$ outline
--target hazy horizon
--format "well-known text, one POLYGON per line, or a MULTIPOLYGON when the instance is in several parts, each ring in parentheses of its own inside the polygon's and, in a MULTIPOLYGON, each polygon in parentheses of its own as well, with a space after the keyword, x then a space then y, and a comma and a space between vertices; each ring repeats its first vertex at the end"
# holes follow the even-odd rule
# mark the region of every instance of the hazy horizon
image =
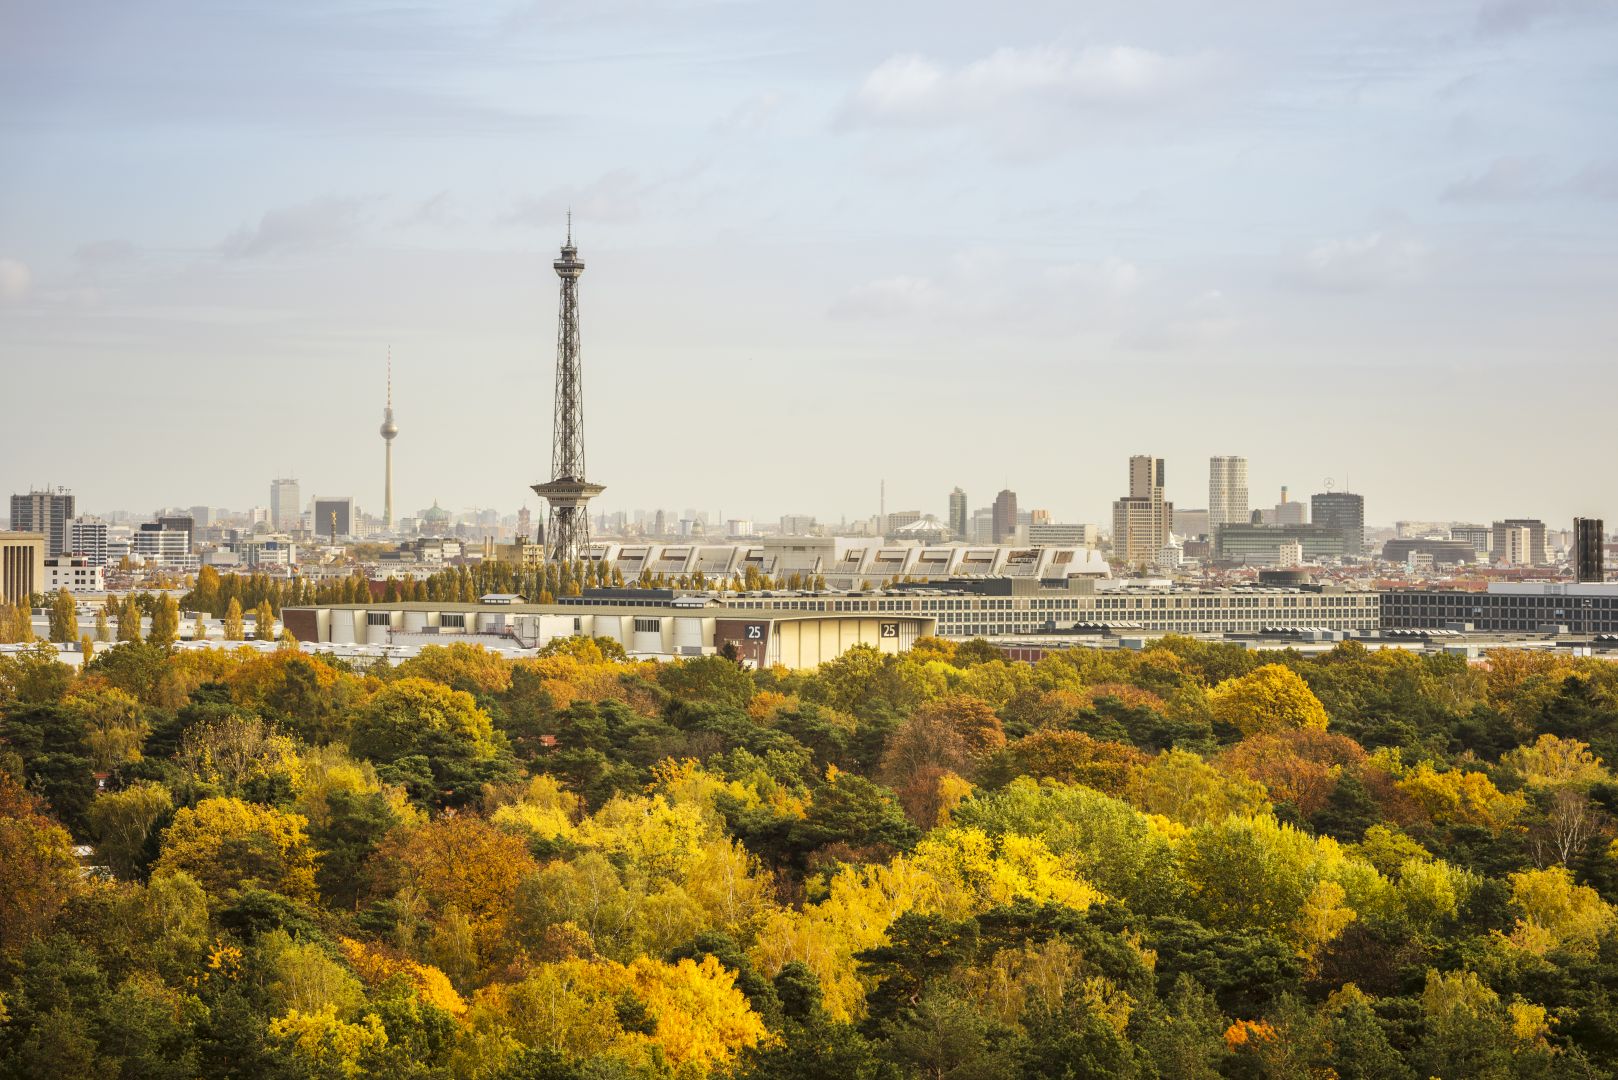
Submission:
POLYGON ((1584 0, 1496 0, 1322 10, 1244 0, 1210 11, 1169 3, 1061 5, 658 3, 627 0, 570 8, 515 3, 436 13, 354 2, 317 14, 274 3, 17 6, 0 12, 0 341, 10 452, 0 476, 9 493, 60 483, 86 508, 265 505, 272 476, 297 475, 306 494, 346 494, 381 512, 384 364, 394 357, 395 509, 540 506, 526 488, 549 472, 557 281, 550 267, 571 205, 581 254, 586 450, 600 510, 695 506, 768 522, 789 511, 835 520, 873 515, 884 477, 888 508, 942 513, 957 484, 981 507, 1003 486, 1060 520, 1106 523, 1135 452, 1167 458, 1169 498, 1186 509, 1206 506, 1208 456, 1245 455, 1254 508, 1321 490, 1324 477, 1366 495, 1367 520, 1618 517, 1593 475, 1611 455, 1618 309, 1618 157, 1609 137, 1618 8, 1584 0))

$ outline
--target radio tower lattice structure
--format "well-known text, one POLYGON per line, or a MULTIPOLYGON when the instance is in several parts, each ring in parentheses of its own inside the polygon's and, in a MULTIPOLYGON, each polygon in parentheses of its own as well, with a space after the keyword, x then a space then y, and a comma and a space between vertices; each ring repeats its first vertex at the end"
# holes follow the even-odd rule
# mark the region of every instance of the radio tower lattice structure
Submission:
POLYGON ((560 297, 555 390, 552 468, 550 481, 532 486, 532 490, 549 502, 548 522, 544 538, 547 560, 569 564, 584 557, 589 547, 588 502, 606 488, 586 480, 583 442, 583 401, 580 362, 578 283, 585 267, 572 240, 569 212, 567 238, 553 266, 560 279, 560 297))

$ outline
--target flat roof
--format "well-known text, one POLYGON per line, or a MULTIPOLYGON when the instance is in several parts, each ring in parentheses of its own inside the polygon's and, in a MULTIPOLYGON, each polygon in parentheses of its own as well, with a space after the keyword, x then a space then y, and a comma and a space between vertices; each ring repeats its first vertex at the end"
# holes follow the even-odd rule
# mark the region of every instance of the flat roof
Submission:
POLYGON ((930 613, 904 612, 854 612, 825 610, 743 609, 712 603, 697 607, 659 606, 634 606, 607 604, 591 605, 488 604, 473 602, 402 601, 386 603, 344 603, 284 606, 283 611, 318 611, 323 610, 429 612, 520 614, 576 617, 582 614, 628 617, 708 617, 760 622, 824 619, 933 619, 930 613))

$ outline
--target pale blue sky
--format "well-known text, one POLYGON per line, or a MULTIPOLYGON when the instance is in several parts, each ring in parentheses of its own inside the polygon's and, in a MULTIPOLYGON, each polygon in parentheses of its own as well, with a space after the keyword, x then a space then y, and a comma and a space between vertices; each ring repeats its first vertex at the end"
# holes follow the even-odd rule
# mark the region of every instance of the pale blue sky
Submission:
POLYGON ((549 266, 570 203, 582 252, 587 454, 605 509, 697 506, 741 516, 871 514, 884 475, 890 507, 942 511, 953 484, 984 506, 1003 484, 1064 520, 1105 521, 1132 452, 1167 457, 1170 495, 1183 507, 1205 506, 1208 455, 1246 454, 1256 506, 1349 478, 1373 518, 1618 515, 1610 473, 1618 408, 1618 6, 1599 0, 1410 2, 840 3, 339 4, 0 0, 0 349, 8 437, 0 485, 67 484, 87 508, 263 504, 273 474, 380 509, 382 369, 389 344, 395 358, 396 504, 517 507, 548 468, 557 281, 549 266))

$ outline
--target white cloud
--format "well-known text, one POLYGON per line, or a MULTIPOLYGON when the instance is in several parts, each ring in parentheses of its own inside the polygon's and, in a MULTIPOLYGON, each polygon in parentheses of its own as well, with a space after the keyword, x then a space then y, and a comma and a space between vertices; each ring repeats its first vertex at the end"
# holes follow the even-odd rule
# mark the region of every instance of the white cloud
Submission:
POLYGON ((919 54, 895 55, 871 71, 845 108, 845 119, 852 123, 945 124, 991 114, 1012 106, 1034 105, 1070 109, 1152 105, 1184 94, 1207 82, 1219 66, 1210 55, 1173 56, 1132 46, 1118 45, 1072 51, 1058 47, 1001 48, 981 59, 952 69, 919 54))
POLYGON ((1144 274, 1137 264, 1117 256, 1108 256, 1098 262, 1070 263, 1051 267, 1046 273, 1047 279, 1066 288, 1070 286, 1086 291, 1102 293, 1114 299, 1123 299, 1136 293, 1143 284, 1144 274))
POLYGON ((1399 233, 1377 230, 1362 236, 1324 240, 1318 243, 1306 253, 1292 275, 1296 281, 1306 286, 1327 291, 1351 292, 1365 291, 1415 280, 1421 276, 1429 253, 1427 246, 1417 238, 1399 233))
POLYGON ((281 255, 330 248, 350 239, 359 231, 364 200, 356 198, 327 197, 294 206, 272 210, 265 213, 256 227, 243 227, 226 239, 220 247, 228 258, 249 258, 281 255))
POLYGON ((1451 183, 1442 194, 1444 200, 1452 202, 1487 202, 1508 201, 1540 194, 1545 188, 1545 170, 1542 162, 1534 159, 1508 156, 1495 159, 1484 171, 1451 183))
POLYGON ((7 304, 19 302, 26 296, 30 289, 32 281, 32 275, 28 266, 20 260, 0 257, 0 304, 7 304))

